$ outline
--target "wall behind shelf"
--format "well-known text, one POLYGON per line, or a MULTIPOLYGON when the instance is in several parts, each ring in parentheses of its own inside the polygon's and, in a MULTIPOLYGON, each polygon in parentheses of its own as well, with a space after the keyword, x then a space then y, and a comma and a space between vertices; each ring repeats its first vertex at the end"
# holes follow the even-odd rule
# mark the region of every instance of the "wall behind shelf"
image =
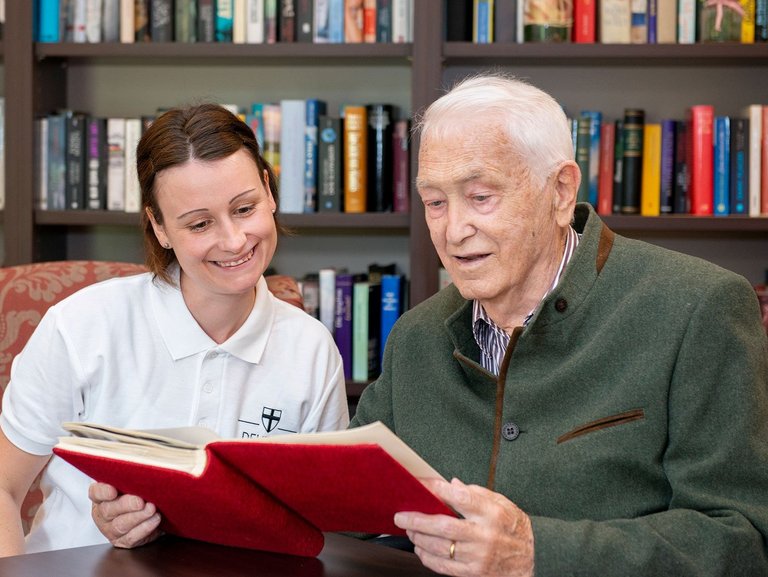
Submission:
MULTIPOLYGON (((4 243, 5 235, 4 226, 0 223, 0 263, 5 263, 5 241, 4 243)), ((3 64, 0 59, 0 95, 5 95, 5 69, 3 64)), ((5 194, 8 194, 7 189, 5 194)))

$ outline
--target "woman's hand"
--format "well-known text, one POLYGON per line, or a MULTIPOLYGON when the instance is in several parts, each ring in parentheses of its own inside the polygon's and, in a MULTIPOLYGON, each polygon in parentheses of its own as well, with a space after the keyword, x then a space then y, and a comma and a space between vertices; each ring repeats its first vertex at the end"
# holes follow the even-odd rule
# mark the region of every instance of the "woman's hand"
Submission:
POLYGON ((431 480, 427 482, 431 491, 465 518, 461 519, 442 515, 430 515, 412 512, 401 512, 396 514, 394 520, 397 526, 406 530, 408 536, 415 546, 415 551, 425 566, 439 573, 456 576, 512 576, 529 577, 533 576, 534 554, 533 534, 529 517, 513 503, 500 494, 476 485, 466 485, 456 478, 449 483, 442 480, 431 480))
POLYGON ((119 495, 118 491, 112 486, 104 483, 93 483, 89 488, 88 496, 93 503, 92 510, 92 517, 98 528, 114 547, 131 548, 143 545, 152 541, 163 533, 159 528, 161 518, 154 505, 134 495, 119 495))

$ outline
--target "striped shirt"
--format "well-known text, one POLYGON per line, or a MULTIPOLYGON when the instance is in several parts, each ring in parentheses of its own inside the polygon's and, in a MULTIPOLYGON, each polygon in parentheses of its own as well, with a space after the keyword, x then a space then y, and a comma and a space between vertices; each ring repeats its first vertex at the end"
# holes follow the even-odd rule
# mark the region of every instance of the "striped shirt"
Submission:
MULTIPOLYGON (((511 337, 505 331, 492 321, 480 303, 476 299, 473 303, 473 331, 474 337, 481 350, 481 363, 484 368, 495 375, 499 374, 501 364, 511 337)), ((580 235, 569 225, 566 239, 563 257, 552 283, 542 299, 543 300, 557 285, 565 268, 579 243, 580 235)), ((539 304, 524 319, 523 326, 527 325, 539 304)))

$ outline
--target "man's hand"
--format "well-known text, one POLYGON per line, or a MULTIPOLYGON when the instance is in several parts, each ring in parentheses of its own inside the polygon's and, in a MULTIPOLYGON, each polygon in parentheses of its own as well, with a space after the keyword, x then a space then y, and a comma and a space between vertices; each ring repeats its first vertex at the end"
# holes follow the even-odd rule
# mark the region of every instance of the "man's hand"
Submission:
POLYGON ((530 519, 526 514, 504 496, 477 485, 467 485, 454 478, 450 483, 440 480, 428 481, 428 487, 441 499, 464 517, 460 519, 442 515, 430 515, 412 512, 401 512, 396 514, 394 520, 396 525, 406 530, 409 538, 415 544, 415 551, 425 566, 439 573, 455 576, 510 576, 529 577, 533 576, 534 554, 533 536, 530 519))
POLYGON ((98 528, 114 547, 131 548, 143 545, 152 541, 163 533, 159 529, 161 518, 153 503, 145 503, 143 499, 132 495, 119 495, 117 490, 113 486, 102 483, 94 483, 89 488, 89 497, 93 503, 92 512, 92 517, 98 528))

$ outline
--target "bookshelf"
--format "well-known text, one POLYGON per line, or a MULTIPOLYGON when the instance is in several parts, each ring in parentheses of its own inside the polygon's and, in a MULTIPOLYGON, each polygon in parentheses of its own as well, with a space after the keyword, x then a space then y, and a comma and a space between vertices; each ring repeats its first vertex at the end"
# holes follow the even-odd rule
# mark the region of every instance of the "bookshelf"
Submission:
MULTIPOLYGON (((33 44, 32 39, 32 2, 7 2, 6 38, 0 44, 3 67, 6 102, 8 138, 6 180, 7 199, 2 224, 6 265, 58 258, 141 258, 138 215, 106 212, 47 212, 35 210, 33 200, 33 118, 60 107, 79 108, 98 115, 140 115, 154 108, 207 97, 244 105, 256 100, 321 97, 334 109, 345 100, 391 102, 411 116, 438 97, 456 78, 475 71, 498 67, 526 78, 556 96, 568 109, 599 108, 609 117, 616 117, 630 104, 644 107, 650 116, 680 115, 686 106, 708 100, 720 114, 736 114, 746 103, 763 102, 768 91, 768 44, 646 45, 554 44, 479 44, 443 41, 444 1, 418 0, 414 3, 414 42, 410 44, 284 44, 260 45, 147 43, 129 44, 33 44)), ((300 269, 321 251, 336 262, 318 262, 314 267, 388 259, 399 263, 410 280, 410 304, 416 304, 437 291, 439 262, 433 249, 417 196, 412 190, 411 214, 342 214, 282 215, 282 221, 298 234, 280 241, 276 263, 281 272, 304 274, 300 269)), ((663 216, 659 218, 612 216, 606 222, 618 232, 696 254, 743 274, 754 283, 762 282, 768 262, 768 218, 663 216)), ((412 174, 416 172, 418 139, 412 139, 412 174)))

